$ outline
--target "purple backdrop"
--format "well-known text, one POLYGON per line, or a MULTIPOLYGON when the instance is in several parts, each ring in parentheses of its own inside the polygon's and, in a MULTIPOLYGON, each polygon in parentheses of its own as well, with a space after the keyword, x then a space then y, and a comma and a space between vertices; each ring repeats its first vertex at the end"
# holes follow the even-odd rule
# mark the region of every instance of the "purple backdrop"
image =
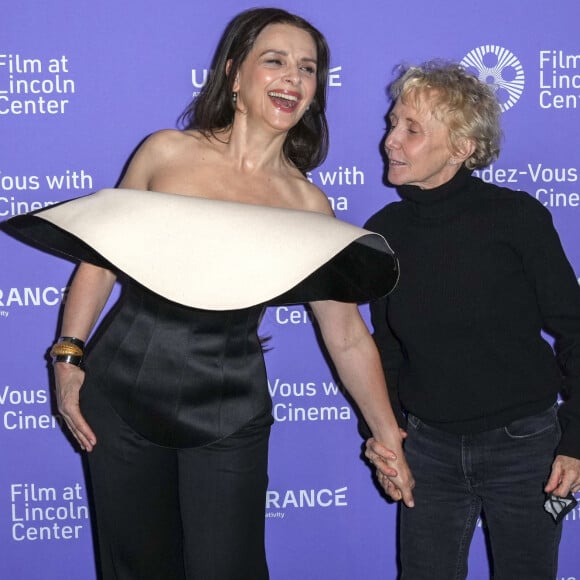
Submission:
MULTIPOLYGON (((490 82, 498 83, 503 106, 504 148, 499 161, 481 173, 483 178, 530 192, 549 207, 573 266, 580 270, 578 156, 580 148, 580 49, 576 27, 580 13, 576 0, 468 3, 452 0, 434 5, 426 0, 349 2, 343 1, 280 0, 277 5, 307 17, 325 33, 332 50, 332 69, 329 79, 330 154, 324 166, 312 172, 311 179, 328 193, 340 218, 358 225, 395 195, 381 184, 382 166, 378 150, 388 103, 384 92, 394 66, 401 61, 416 62, 435 57, 463 60, 490 82)), ((215 44, 227 20, 253 3, 242 0, 153 2, 28 1, 6 3, 0 22, 0 219, 114 185, 130 152, 143 137, 154 130, 175 126, 175 119, 203 82, 215 44)), ((395 579, 395 506, 386 503, 373 486, 369 470, 360 459, 361 442, 356 431, 356 420, 317 347, 310 320, 300 306, 269 309, 261 330, 273 338, 267 360, 277 423, 271 441, 270 488, 266 510, 268 551, 272 580, 319 579, 395 579)), ((2 234, 0 296, 0 578, 55 580, 63 576, 77 580, 94 580, 91 536, 81 459, 64 436, 53 407, 44 353, 52 342, 61 302, 73 265, 37 252, 2 234)), ((580 509, 568 516, 563 536, 558 580, 574 580, 580 576, 576 547, 580 538, 580 509)), ((477 580, 489 577, 480 528, 472 548, 469 579, 477 580)))

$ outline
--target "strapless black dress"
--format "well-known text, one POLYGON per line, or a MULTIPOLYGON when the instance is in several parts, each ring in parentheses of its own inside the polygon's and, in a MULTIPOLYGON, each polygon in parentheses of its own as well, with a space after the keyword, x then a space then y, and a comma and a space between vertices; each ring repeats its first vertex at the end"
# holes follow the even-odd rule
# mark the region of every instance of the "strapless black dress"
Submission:
POLYGON ((326 215, 309 212, 257 206, 162 193, 127 190, 105 190, 43 210, 12 218, 2 228, 31 244, 75 260, 86 261, 115 271, 126 280, 120 301, 109 314, 88 349, 85 389, 99 388, 119 415, 136 431, 156 444, 174 447, 201 446, 232 434, 256 418, 271 422, 271 406, 262 351, 257 330, 264 306, 326 300, 360 302, 386 295, 397 282, 399 265, 383 237, 326 215))

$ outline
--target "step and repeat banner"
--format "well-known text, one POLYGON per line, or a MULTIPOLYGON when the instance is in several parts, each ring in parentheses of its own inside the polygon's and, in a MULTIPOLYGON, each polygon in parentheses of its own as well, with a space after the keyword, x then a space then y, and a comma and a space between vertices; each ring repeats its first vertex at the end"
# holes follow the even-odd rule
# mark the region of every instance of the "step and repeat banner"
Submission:
MULTIPOLYGON (((503 110, 504 145, 499 161, 478 173, 485 180, 528 192, 549 208, 575 271, 580 275, 580 44, 577 30, 580 8, 575 0, 466 3, 454 0, 435 5, 427 0, 391 1, 281 0, 276 5, 306 17, 326 35, 333 53, 328 83, 331 146, 328 159, 308 177, 328 194, 338 218, 359 225, 397 194, 382 184, 383 167, 379 152, 389 103, 385 90, 396 64, 421 62, 434 57, 459 60, 497 87, 503 110)), ((256 4, 243 0, 118 1, 7 0, 0 21, 0 220, 114 185, 134 147, 156 129, 175 127, 178 115, 207 79, 211 56, 226 23, 233 15, 256 4)), ((299 305, 268 309, 260 332, 270 338, 267 362, 276 423, 271 440, 270 483, 265 511, 269 560, 272 580, 390 580, 396 578, 396 507, 381 496, 364 461, 354 413, 320 351, 309 313, 299 305)), ((0 577, 7 580, 95 580, 93 547, 82 456, 70 443, 54 405, 45 352, 54 340, 59 314, 74 264, 40 253, 0 233, 0 577)), ((580 580, 580 509, 566 516, 557 580, 580 580)), ((483 531, 478 526, 470 555, 470 580, 489 578, 483 531)))

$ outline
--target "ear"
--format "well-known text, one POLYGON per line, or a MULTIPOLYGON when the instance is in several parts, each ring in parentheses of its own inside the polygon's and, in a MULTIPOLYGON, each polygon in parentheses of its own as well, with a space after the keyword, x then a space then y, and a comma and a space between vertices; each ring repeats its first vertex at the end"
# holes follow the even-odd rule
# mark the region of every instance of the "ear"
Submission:
POLYGON ((450 160, 450 164, 461 164, 470 157, 474 153, 475 149, 475 143, 473 139, 467 138, 463 138, 457 145, 450 160))
MULTIPOLYGON (((225 70, 226 76, 229 76, 232 64, 232 59, 228 59, 226 63, 225 70)), ((232 89, 236 93, 239 87, 238 84, 238 78, 239 74, 236 74, 236 77, 233 84, 232 89)))

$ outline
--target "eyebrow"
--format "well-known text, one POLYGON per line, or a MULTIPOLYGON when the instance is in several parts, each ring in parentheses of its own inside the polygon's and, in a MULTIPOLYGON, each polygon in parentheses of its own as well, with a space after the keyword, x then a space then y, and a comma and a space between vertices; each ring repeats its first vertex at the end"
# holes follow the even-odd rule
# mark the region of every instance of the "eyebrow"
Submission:
MULTIPOLYGON (((267 49, 258 55, 261 57, 267 54, 272 53, 283 56, 288 56, 288 52, 283 50, 273 49, 267 49)), ((299 60, 302 62, 310 62, 316 64, 317 64, 317 59, 308 57, 304 57, 299 60)))
POLYGON ((391 112, 388 117, 390 121, 397 120, 397 121, 401 121, 402 120, 407 122, 420 124, 420 122, 415 119, 415 118, 407 116, 402 118, 398 117, 395 113, 391 112))

